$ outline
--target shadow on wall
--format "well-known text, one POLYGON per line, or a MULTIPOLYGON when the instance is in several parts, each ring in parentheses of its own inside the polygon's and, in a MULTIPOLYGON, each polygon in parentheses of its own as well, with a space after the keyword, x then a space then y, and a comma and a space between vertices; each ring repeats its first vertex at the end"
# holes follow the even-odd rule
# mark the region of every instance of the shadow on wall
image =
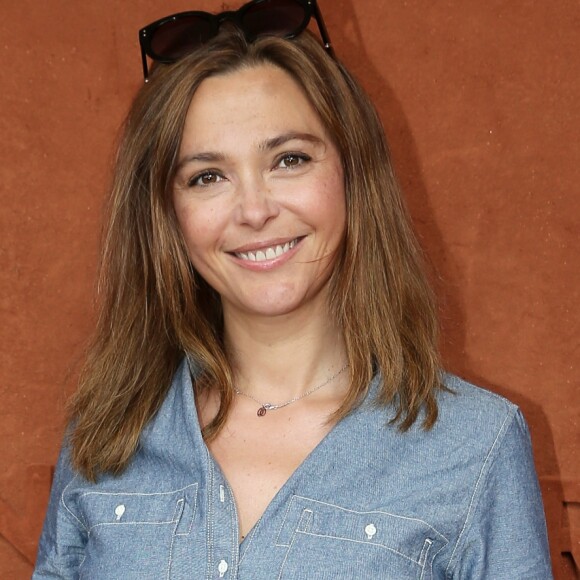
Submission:
POLYGON ((579 577, 580 547, 574 540, 571 527, 571 517, 580 507, 580 485, 561 480, 552 431, 547 418, 541 406, 519 393, 500 386, 490 384, 482 377, 474 376, 473 381, 509 399, 520 407, 529 423, 534 425, 533 441, 536 464, 542 466, 541 472, 552 474, 539 479, 542 493, 550 543, 550 552, 556 580, 571 580, 579 577))
POLYGON ((403 107, 382 73, 372 65, 372 61, 365 51, 365 43, 357 19, 353 0, 341 0, 339 11, 341 16, 340 22, 333 23, 333 28, 342 28, 342 34, 340 38, 339 57, 349 65, 349 69, 358 72, 358 76, 379 112, 385 129, 397 175, 420 242, 425 250, 430 279, 441 304, 441 322, 445 345, 449 345, 455 351, 463 352, 465 340, 464 309, 461 297, 463 271, 459 268, 447 250, 442 234, 438 227, 424 180, 416 144, 403 107))

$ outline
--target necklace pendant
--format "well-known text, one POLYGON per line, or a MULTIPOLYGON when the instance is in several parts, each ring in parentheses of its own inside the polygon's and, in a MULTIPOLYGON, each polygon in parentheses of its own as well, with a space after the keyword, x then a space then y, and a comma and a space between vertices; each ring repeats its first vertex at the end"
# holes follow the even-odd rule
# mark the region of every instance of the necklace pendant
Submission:
POLYGON ((266 415, 267 410, 265 406, 263 406, 258 409, 257 414, 258 417, 262 417, 265 415, 266 415))

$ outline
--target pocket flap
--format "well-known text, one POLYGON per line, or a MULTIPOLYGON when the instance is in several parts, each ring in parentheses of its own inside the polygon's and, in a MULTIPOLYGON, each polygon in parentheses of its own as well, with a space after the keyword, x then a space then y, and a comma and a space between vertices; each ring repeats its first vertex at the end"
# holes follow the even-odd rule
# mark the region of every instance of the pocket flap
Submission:
POLYGON ((196 505, 197 483, 177 490, 151 493, 133 492, 88 492, 81 495, 78 500, 80 509, 89 532, 95 527, 100 525, 133 524, 162 524, 179 523, 177 533, 188 533, 191 528, 196 505))
POLYGON ((288 507, 283 523, 277 538, 277 545, 289 547, 296 532, 309 535, 367 544, 392 551, 422 566, 427 558, 427 552, 435 553, 449 542, 446 538, 426 522, 416 518, 394 514, 379 510, 367 511, 356 511, 339 506, 299 496, 293 496, 288 507))

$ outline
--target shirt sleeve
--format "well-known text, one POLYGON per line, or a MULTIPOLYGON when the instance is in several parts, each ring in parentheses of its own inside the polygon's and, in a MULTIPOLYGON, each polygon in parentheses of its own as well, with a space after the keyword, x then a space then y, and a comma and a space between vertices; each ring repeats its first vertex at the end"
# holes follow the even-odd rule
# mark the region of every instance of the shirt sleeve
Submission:
POLYGON ((545 519, 540 491, 534 465, 529 431, 522 413, 518 410, 507 419, 487 457, 475 488, 466 520, 448 567, 447 578, 477 580, 481 579, 508 580, 549 580, 553 578, 551 568, 545 519))
POLYGON ((49 504, 40 540, 36 564, 32 579, 36 580, 47 579, 73 579, 79 577, 79 568, 84 556, 84 550, 87 540, 87 530, 65 498, 66 493, 77 477, 70 463, 68 446, 64 444, 57 465, 50 496, 49 504))

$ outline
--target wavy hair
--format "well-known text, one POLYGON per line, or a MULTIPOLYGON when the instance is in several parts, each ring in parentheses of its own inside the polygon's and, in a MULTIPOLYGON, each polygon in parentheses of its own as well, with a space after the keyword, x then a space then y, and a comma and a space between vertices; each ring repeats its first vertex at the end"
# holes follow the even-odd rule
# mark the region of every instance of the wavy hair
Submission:
POLYGON ((217 37, 173 65, 158 65, 136 97, 127 118, 117 155, 105 233, 99 287, 99 317, 77 390, 70 404, 72 463, 90 481, 103 472, 121 474, 137 448, 140 434, 162 404, 184 353, 194 360, 201 373, 195 379, 195 389, 210 387, 218 390, 221 403, 216 417, 203 431, 209 440, 224 426, 233 397, 233 373, 223 342, 223 322, 219 297, 192 268, 174 213, 172 190, 183 127, 191 99, 205 78, 268 63, 283 69, 300 85, 340 152, 344 171, 347 218, 344 245, 330 280, 330 309, 343 331, 350 368, 350 390, 334 418, 341 419, 362 399, 375 372, 381 373, 380 403, 395 405, 395 421, 404 432, 422 416, 423 427, 430 429, 437 419, 436 391, 441 388, 436 311, 433 296, 425 277, 421 254, 395 178, 382 126, 369 98, 342 64, 328 56, 310 32, 291 41, 267 36, 249 44, 238 30, 226 26, 217 37))

